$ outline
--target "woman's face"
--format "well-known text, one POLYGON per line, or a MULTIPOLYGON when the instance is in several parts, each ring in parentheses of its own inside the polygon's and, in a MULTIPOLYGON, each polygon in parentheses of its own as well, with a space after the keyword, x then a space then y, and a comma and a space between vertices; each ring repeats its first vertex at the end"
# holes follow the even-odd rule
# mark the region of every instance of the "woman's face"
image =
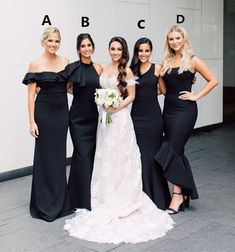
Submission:
POLYGON ((140 44, 138 51, 138 57, 141 63, 145 63, 149 61, 151 54, 151 52, 150 45, 146 43, 142 43, 144 44, 140 44))
POLYGON ((121 43, 120 43, 116 41, 115 41, 111 43, 109 49, 109 51, 112 61, 116 62, 120 61, 120 60, 122 56, 122 47, 121 43))
POLYGON ((169 47, 175 51, 180 51, 182 48, 184 44, 184 39, 181 33, 176 31, 172 31, 174 32, 169 33, 168 37, 168 41, 169 47))
POLYGON ((91 41, 87 38, 83 40, 82 41, 80 45, 79 51, 81 58, 90 58, 93 52, 93 47, 91 41))
POLYGON ((55 54, 59 48, 60 46, 60 36, 59 34, 55 32, 56 33, 51 33, 45 41, 44 40, 43 46, 45 50, 46 51, 52 54, 55 54))

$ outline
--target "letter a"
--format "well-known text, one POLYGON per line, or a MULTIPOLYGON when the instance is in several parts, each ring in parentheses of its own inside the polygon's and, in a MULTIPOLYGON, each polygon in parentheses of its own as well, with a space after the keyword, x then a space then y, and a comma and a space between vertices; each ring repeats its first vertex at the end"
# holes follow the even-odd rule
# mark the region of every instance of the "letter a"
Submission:
POLYGON ((45 15, 43 21, 42 20, 42 25, 47 24, 51 25, 51 23, 50 19, 48 15, 45 15))

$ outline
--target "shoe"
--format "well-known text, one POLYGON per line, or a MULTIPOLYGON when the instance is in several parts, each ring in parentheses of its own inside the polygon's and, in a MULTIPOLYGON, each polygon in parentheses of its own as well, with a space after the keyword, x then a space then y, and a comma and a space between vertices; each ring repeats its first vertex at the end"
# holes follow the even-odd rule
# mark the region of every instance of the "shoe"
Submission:
POLYGON ((179 211, 184 211, 185 209, 185 199, 182 193, 179 193, 173 192, 173 194, 182 195, 182 199, 183 199, 182 203, 180 204, 177 210, 176 210, 172 208, 167 208, 166 210, 169 215, 173 215, 179 213, 179 211))
POLYGON ((189 196, 184 196, 185 202, 185 208, 189 208, 190 204, 190 196, 188 195, 189 196))

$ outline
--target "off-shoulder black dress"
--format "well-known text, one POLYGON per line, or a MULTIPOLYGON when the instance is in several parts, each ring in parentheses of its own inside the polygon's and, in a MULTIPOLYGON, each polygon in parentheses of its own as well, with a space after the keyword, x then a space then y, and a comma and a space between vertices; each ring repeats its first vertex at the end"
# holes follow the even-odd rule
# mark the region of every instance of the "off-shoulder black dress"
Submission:
POLYGON ((166 73, 163 78, 166 84, 166 92, 163 112, 164 124, 164 128, 166 139, 161 148, 155 157, 156 161, 160 163, 163 168, 164 175, 168 181, 182 188, 182 193, 192 198, 195 199, 199 198, 189 162, 184 154, 184 148, 193 130, 197 117, 197 105, 195 101, 185 100, 179 99, 179 91, 191 91, 194 75, 191 71, 185 71, 180 74, 178 72, 179 68, 172 68, 171 73, 166 73))
POLYGON ((38 126, 39 132, 39 136, 35 142, 35 148, 33 168, 33 175, 31 196, 30 209, 32 217, 39 218, 49 222, 54 220, 59 217, 66 215, 70 213, 70 208, 66 176, 66 141, 68 129, 68 123, 69 117, 67 95, 66 85, 67 81, 64 77, 64 72, 62 71, 57 73, 51 72, 27 73, 22 82, 27 85, 31 83, 36 83, 39 88, 40 86, 40 91, 37 95, 35 102, 35 121, 38 126))
POLYGON ((71 166, 69 180, 69 192, 71 205, 72 209, 81 208, 91 209, 90 194, 90 186, 96 146, 96 136, 98 120, 98 112, 94 94, 96 89, 99 88, 99 76, 93 64, 94 63, 86 64, 79 61, 70 64, 65 68, 68 75, 68 79, 70 79, 73 85, 73 99, 69 114, 69 127, 74 149, 71 162, 71 166))

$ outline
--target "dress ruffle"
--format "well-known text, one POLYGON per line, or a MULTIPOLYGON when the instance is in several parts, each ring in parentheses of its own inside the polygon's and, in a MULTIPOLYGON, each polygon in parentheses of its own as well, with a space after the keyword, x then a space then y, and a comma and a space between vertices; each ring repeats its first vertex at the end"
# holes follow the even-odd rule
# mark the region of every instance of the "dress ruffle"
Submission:
POLYGON ((127 87, 131 86, 135 86, 136 85, 140 83, 136 80, 138 80, 140 78, 136 76, 133 77, 135 78, 127 80, 127 87))
POLYGON ((66 75, 65 70, 63 70, 59 72, 52 72, 48 71, 40 72, 28 72, 24 77, 22 83, 26 85, 30 84, 31 83, 35 83, 39 84, 46 83, 50 83, 53 85, 55 84, 53 83, 64 82, 66 81, 66 75))
POLYGON ((179 186, 183 189, 183 193, 187 195, 190 195, 192 199, 196 199, 199 197, 196 188, 194 180, 192 174, 191 168, 187 159, 184 155, 180 156, 176 153, 174 149, 170 146, 168 142, 164 142, 154 158, 156 162, 158 162, 161 166, 163 170, 163 174, 166 179, 172 183, 179 186))
POLYGON ((85 82, 84 65, 84 64, 79 61, 76 61, 66 66, 65 71, 67 76, 66 76, 72 83, 80 86, 81 87, 82 87, 86 85, 85 82))

